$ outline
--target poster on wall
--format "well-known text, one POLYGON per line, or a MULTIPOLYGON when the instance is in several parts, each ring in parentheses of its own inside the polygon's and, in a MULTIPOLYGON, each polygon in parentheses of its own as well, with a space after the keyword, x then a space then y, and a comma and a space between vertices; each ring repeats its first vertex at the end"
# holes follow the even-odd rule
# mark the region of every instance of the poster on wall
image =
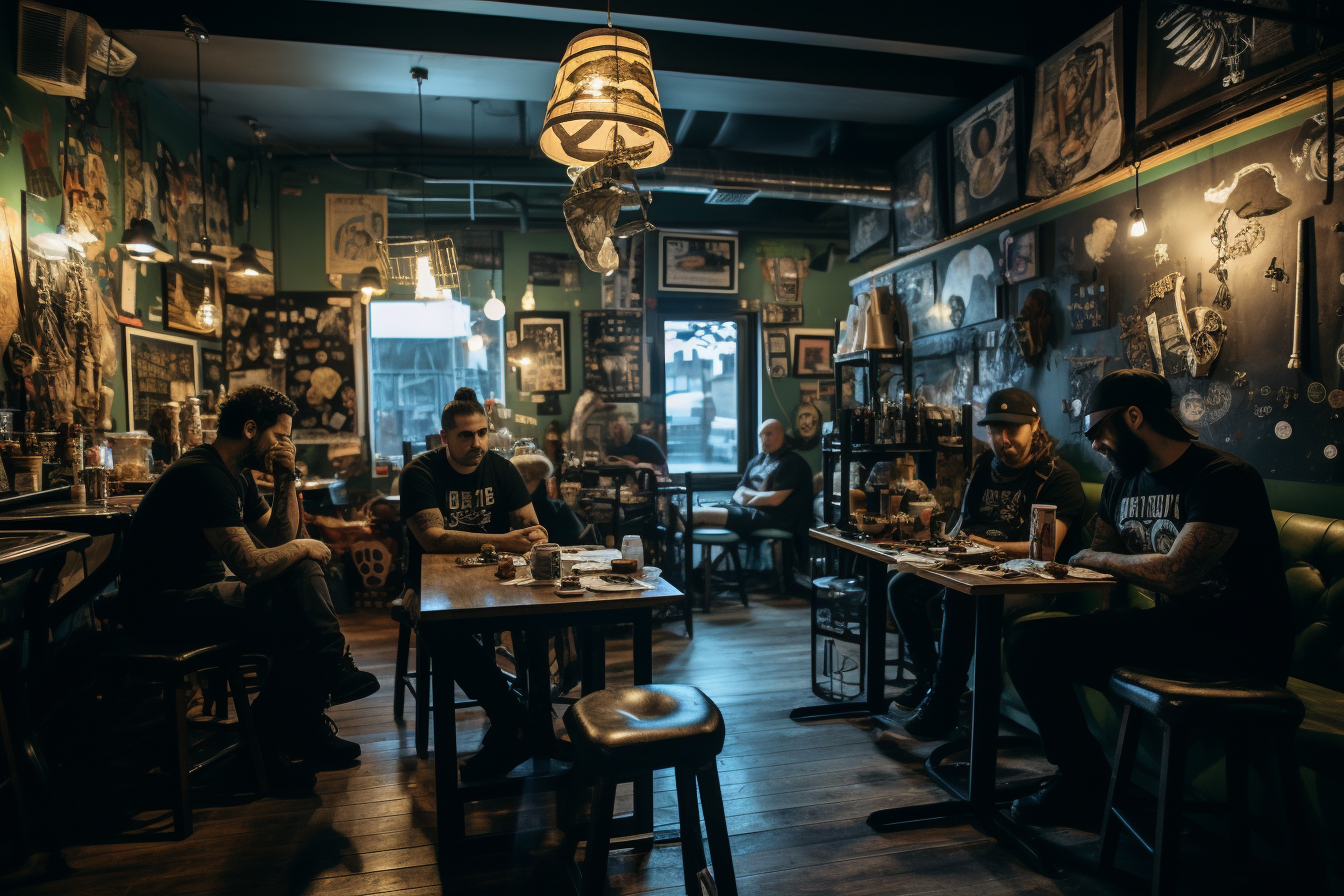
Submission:
POLYGON ((277 331, 289 344, 285 365, 285 390, 298 407, 294 420, 294 441, 299 442, 322 442, 343 434, 358 434, 356 344, 358 332, 353 316, 360 307, 350 296, 328 296, 321 293, 287 295, 280 311, 285 318, 277 331))
POLYGON ((892 232, 892 214, 889 207, 877 208, 849 206, 849 247, 848 260, 852 262, 871 249, 890 244, 892 232))
POLYGON ((833 330, 819 329, 792 328, 788 330, 792 343, 792 376, 799 378, 822 378, 835 376, 832 360, 835 348, 835 338, 833 330))
POLYGON ((1027 175, 1027 195, 1037 197, 1050 196, 1099 173, 1119 158, 1125 136, 1118 72, 1117 38, 1121 13, 1117 11, 1037 67, 1033 121, 1027 175))
POLYGON ((518 334, 518 351, 521 356, 525 345, 530 363, 516 365, 519 391, 523 393, 566 393, 570 391, 567 344, 569 312, 549 313, 515 314, 518 334))
POLYGON ((223 335, 224 319, 217 281, 215 266, 205 267, 177 262, 162 264, 164 307, 164 325, 168 329, 207 339, 220 339, 223 335), (199 310, 208 296, 215 309, 213 326, 202 327, 198 318, 199 310))
POLYGON ((738 262, 739 254, 738 235, 732 234, 675 232, 660 230, 658 234, 660 248, 659 291, 731 294, 738 293, 738 262))
POLYGON ((898 269, 893 276, 895 291, 905 306, 912 333, 912 339, 946 329, 942 326, 935 311, 937 304, 937 294, 934 261, 928 262, 898 269))
POLYGON ((642 311, 587 311, 582 313, 582 327, 584 378, 584 388, 596 392, 607 400, 638 400, 644 396, 646 356, 644 350, 644 324, 642 311))
POLYGON ((175 244, 179 259, 186 260, 189 246, 184 246, 183 230, 181 218, 182 212, 188 204, 186 187, 177 158, 161 141, 156 141, 156 160, 155 169, 157 185, 154 206, 157 215, 153 221, 162 241, 175 244))
POLYGON ((579 260, 574 256, 564 253, 529 252, 528 275, 534 286, 554 286, 563 287, 565 291, 573 291, 579 289, 579 260))
MULTIPOLYGON (((284 391, 284 363, 275 363, 273 359, 274 340, 282 339, 282 352, 288 345, 288 340, 278 334, 276 303, 257 300, 249 297, 236 296, 230 298, 225 308, 225 366, 229 393, 248 385, 266 385, 284 391)), ((286 323, 289 313, 287 308, 284 312, 286 323)))
POLYGON ((953 202, 951 212, 952 225, 958 229, 974 224, 1014 207, 1021 201, 1019 151, 1021 142, 1022 88, 1021 79, 1015 79, 951 123, 948 129, 953 202))
POLYGON ((898 161, 894 186, 895 208, 896 252, 901 254, 915 251, 933 244, 944 235, 942 196, 942 164, 939 152, 939 135, 935 132, 924 139, 898 161))
POLYGON ((223 351, 201 348, 200 354, 202 405, 202 413, 217 413, 221 387, 227 386, 227 379, 223 351))
POLYGON ((146 186, 153 181, 146 177, 147 171, 143 161, 142 148, 143 143, 139 105, 118 92, 113 97, 113 105, 117 115, 122 162, 123 212, 122 228, 128 228, 132 220, 149 217, 149 194, 146 186))
POLYGON ((343 194, 329 193, 325 198, 325 269, 327 274, 357 274, 366 266, 377 266, 379 253, 377 243, 387 237, 387 196, 380 194, 343 194))
POLYGON ((183 402, 200 391, 197 343, 191 339, 130 328, 125 328, 126 380, 129 430, 149 430, 153 410, 170 401, 183 402))

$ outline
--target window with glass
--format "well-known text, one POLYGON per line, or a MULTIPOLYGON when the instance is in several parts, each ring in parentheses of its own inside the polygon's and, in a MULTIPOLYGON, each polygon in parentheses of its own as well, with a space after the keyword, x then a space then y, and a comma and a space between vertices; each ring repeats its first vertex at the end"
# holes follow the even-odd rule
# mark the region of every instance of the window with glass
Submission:
POLYGON ((738 470, 739 461, 739 406, 738 355, 739 323, 735 320, 664 319, 664 372, 665 380, 668 460, 672 470, 697 472, 738 470))

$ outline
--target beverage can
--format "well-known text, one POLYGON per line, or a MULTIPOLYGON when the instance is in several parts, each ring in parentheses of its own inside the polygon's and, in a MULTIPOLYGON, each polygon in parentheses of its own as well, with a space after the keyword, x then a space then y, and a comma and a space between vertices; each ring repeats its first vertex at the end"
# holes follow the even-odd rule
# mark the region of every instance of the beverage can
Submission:
POLYGON ((538 581, 553 581, 560 577, 561 571, 560 546, 554 543, 536 544, 532 550, 531 566, 533 578, 538 581))
POLYGON ((1056 505, 1034 504, 1031 507, 1029 547, 1030 559, 1050 562, 1056 559, 1056 505))

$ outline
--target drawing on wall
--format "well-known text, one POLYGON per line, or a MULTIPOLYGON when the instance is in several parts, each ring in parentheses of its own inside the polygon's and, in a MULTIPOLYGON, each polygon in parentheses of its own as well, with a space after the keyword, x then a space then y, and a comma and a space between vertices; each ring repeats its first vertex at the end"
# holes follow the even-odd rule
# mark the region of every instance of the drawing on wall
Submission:
POLYGON ((203 269, 199 266, 174 262, 162 264, 164 300, 164 324, 169 329, 201 337, 217 339, 222 337, 224 320, 214 266, 203 269), (216 309, 214 326, 207 328, 199 326, 197 318, 198 309, 206 300, 207 292, 216 309))
POLYGON ((356 383, 358 379, 352 307, 356 307, 349 296, 327 296, 321 293, 292 293, 283 297, 286 307, 281 312, 288 319, 276 332, 288 340, 289 346, 284 367, 286 391, 297 407, 294 422, 295 441, 329 441, 341 434, 359 433, 356 383))
POLYGON ((848 260, 854 261, 872 248, 889 243, 892 234, 891 225, 892 214, 890 208, 875 208, 850 205, 849 210, 849 249, 848 260))
POLYGON ((944 235, 942 216, 940 162, 938 154, 938 133, 928 136, 902 157, 897 164, 894 187, 895 203, 896 253, 907 253, 931 245, 944 235))
POLYGON ((1091 232, 1084 236, 1084 247, 1089 258, 1096 264, 1101 264, 1110 254, 1109 250, 1118 231, 1118 223, 1114 220, 1098 216, 1093 222, 1091 232))
POLYGON ((913 338, 939 332, 947 327, 935 326, 939 321, 936 311, 937 299, 935 268, 933 260, 924 263, 903 268, 896 271, 893 278, 895 291, 905 306, 913 338))
MULTIPOLYGON (((1289 157, 1297 171, 1309 180, 1324 182, 1327 176, 1326 115, 1322 112, 1307 119, 1299 129, 1289 150, 1289 157)), ((1336 111, 1333 121, 1333 150, 1334 156, 1333 179, 1337 181, 1344 180, 1344 108, 1336 111)))
POLYGON ((952 161, 951 174, 953 188, 952 224, 959 227, 977 222, 1015 205, 1020 199, 1018 149, 1020 138, 1020 81, 1015 80, 954 121, 948 129, 952 161))
POLYGON ((1105 169, 1119 158, 1125 135, 1118 82, 1115 26, 1120 13, 1116 12, 1037 68, 1034 111, 1027 177, 1027 195, 1040 197, 1054 194, 1105 169))
POLYGON ((992 255, 985 246, 975 246, 956 253, 946 267, 941 283, 939 303, 925 319, 931 333, 989 321, 999 318, 998 293, 994 283, 997 271, 992 255))
POLYGON ((196 341, 187 338, 155 333, 128 327, 125 331, 125 347, 129 430, 149 430, 153 410, 170 401, 183 402, 200 391, 196 341))
POLYGON ((549 314, 516 315, 519 345, 530 339, 535 343, 530 364, 518 364, 518 390, 524 393, 553 392, 569 392, 568 376, 567 337, 568 314, 549 314))
POLYGON ((387 196, 380 194, 339 194, 331 193, 326 195, 325 254, 326 274, 357 274, 366 266, 378 266, 378 242, 385 239, 387 234, 387 196))
POLYGON ((637 400, 643 397, 645 357, 643 336, 644 324, 642 311, 586 311, 582 313, 584 381, 584 389, 593 391, 609 400, 637 400))

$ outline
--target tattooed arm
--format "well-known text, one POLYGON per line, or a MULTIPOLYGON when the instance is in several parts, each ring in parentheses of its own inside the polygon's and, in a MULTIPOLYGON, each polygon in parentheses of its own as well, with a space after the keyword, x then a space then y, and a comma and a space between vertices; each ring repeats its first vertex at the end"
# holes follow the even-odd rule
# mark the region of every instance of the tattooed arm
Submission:
POLYGON ((1235 541, 1238 531, 1235 527, 1193 522, 1185 524, 1168 553, 1130 554, 1090 549, 1079 552, 1072 560, 1073 564, 1101 571, 1168 595, 1178 595, 1190 590, 1206 580, 1209 573, 1235 541))
POLYGON ((221 528, 208 528, 203 530, 206 538, 234 575, 248 585, 256 585, 276 577, 301 560, 312 559, 324 565, 330 558, 330 549, 320 541, 308 539, 295 539, 276 547, 259 547, 244 526, 221 528))
POLYGON ((267 473, 273 476, 274 489, 271 509, 248 527, 264 546, 278 547, 295 539, 299 534, 302 517, 296 488, 295 445, 287 439, 282 439, 266 455, 267 473))
POLYGON ((1111 524, 1098 515, 1093 516, 1092 525, 1093 536, 1090 550, 1095 552, 1124 553, 1124 544, 1118 533, 1111 524))
POLYGON ((530 504, 510 514, 511 525, 523 527, 505 534, 467 532, 445 528, 442 512, 437 507, 418 512, 407 519, 407 525, 421 547, 427 553, 476 553, 482 544, 490 543, 503 550, 515 553, 526 553, 534 543, 545 541, 547 531, 538 524, 534 509, 530 504))

